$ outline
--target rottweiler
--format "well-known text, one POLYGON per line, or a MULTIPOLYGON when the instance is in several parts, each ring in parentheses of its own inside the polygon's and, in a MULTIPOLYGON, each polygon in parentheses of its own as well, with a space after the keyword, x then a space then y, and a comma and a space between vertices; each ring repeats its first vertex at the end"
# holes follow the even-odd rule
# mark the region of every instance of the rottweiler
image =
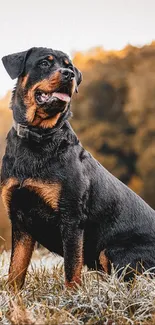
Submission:
POLYGON ((2 163, 1 177, 2 187, 2 198, 12 223, 12 250, 9 274, 9 283, 15 284, 20 289, 24 282, 26 273, 36 240, 49 250, 64 257, 65 281, 66 286, 70 287, 81 283, 81 270, 84 263, 89 268, 102 270, 107 273, 111 273, 111 266, 122 268, 129 264, 131 269, 137 270, 137 263, 139 272, 155 266, 155 211, 129 188, 111 174, 96 160, 82 146, 68 121, 71 114, 71 99, 74 92, 78 92, 78 87, 82 79, 81 73, 73 64, 68 56, 63 52, 47 48, 35 47, 26 51, 5 56, 2 59, 4 66, 12 79, 18 78, 12 95, 11 106, 13 113, 13 125, 7 136, 7 144, 2 163))

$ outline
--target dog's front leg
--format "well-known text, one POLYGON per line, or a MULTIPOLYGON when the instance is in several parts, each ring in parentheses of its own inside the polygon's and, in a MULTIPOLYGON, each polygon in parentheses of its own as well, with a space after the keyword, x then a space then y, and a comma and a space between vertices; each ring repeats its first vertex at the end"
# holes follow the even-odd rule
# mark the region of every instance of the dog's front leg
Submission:
POLYGON ((8 282, 10 286, 15 288, 20 289, 24 283, 25 278, 27 269, 30 261, 34 246, 35 242, 31 236, 31 235, 25 232, 26 231, 21 231, 20 229, 13 225, 12 226, 12 250, 10 266, 9 271, 9 275, 8 282))
POLYGON ((63 246, 64 259, 65 277, 65 285, 68 287, 72 287, 76 285, 76 283, 81 284, 81 273, 83 262, 83 239, 84 231, 77 225, 62 225, 61 230, 63 246))

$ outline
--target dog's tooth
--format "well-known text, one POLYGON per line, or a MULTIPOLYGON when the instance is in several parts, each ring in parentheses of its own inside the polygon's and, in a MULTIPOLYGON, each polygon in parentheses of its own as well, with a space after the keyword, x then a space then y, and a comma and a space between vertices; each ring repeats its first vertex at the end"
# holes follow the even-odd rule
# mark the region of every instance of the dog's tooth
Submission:
POLYGON ((42 93, 41 98, 44 102, 45 101, 49 98, 49 95, 44 93, 42 93))

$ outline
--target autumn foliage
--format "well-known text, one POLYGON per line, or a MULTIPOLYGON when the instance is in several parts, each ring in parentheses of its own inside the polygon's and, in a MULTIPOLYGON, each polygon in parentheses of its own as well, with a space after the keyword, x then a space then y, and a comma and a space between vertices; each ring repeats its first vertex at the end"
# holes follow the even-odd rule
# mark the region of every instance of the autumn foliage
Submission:
MULTIPOLYGON (((151 45, 140 48, 129 45, 121 51, 105 51, 101 48, 95 48, 86 53, 75 53, 74 58, 74 63, 83 72, 83 81, 79 89, 79 94, 74 96, 72 107, 74 117, 71 122, 83 145, 113 174, 129 186, 141 196, 155 209, 155 100, 155 41, 151 45)), ((9 109, 10 92, 4 98, 0 100, 0 158, 4 151, 6 134, 11 124, 11 113, 9 109)), ((8 237, 8 222, 1 204, 0 205, 0 234, 4 237, 8 237)))

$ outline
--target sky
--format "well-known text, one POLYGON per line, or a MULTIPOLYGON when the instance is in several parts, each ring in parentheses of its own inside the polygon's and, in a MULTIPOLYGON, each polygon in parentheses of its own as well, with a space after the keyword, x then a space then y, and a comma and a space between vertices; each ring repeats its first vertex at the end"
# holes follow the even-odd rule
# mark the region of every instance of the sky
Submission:
MULTIPOLYGON (((86 51, 93 47, 102 46, 106 50, 117 50, 122 49, 125 45, 129 44, 140 46, 151 43, 155 38, 155 0, 92 0, 41 0, 0 0, 0 58, 5 55, 26 50, 34 46, 44 46, 63 51, 72 56, 75 51, 86 51)), ((15 82, 10 79, 0 61, 0 94, 1 98, 5 94, 7 90, 12 88, 15 82)))

